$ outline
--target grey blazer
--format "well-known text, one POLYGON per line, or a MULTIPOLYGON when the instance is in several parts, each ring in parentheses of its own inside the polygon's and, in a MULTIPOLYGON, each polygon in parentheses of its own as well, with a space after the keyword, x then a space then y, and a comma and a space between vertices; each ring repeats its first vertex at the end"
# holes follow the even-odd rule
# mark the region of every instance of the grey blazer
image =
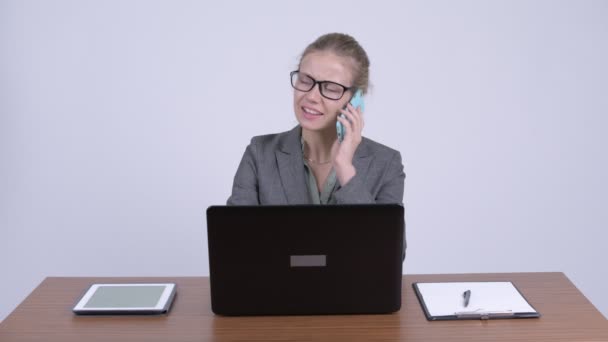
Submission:
MULTIPOLYGON (((257 205, 312 204, 308 190, 301 146, 301 127, 297 126, 291 130, 283 133, 253 137, 245 152, 234 178, 232 193, 227 202, 228 205, 257 205)), ((400 153, 397 151, 366 138, 363 138, 354 155, 353 162, 357 174, 345 185, 340 185, 334 193, 337 204, 390 203, 403 204, 405 174, 400 153)))

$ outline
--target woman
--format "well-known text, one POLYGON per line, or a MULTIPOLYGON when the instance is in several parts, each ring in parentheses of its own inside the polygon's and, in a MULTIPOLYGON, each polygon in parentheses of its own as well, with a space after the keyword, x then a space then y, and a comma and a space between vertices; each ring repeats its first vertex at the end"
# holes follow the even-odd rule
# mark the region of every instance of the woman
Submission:
POLYGON ((348 103, 357 91, 367 92, 369 84, 369 61, 366 53, 354 38, 346 34, 333 33, 321 36, 304 50, 297 70, 291 73, 291 82, 294 89, 294 111, 299 125, 287 132, 254 137, 245 152, 234 179, 232 194, 227 201, 228 205, 328 204, 387 203, 402 204, 405 178, 401 157, 399 152, 361 136, 364 125, 361 109, 354 107, 348 103), (344 125, 345 133, 343 141, 338 141, 336 129, 336 119, 344 125))

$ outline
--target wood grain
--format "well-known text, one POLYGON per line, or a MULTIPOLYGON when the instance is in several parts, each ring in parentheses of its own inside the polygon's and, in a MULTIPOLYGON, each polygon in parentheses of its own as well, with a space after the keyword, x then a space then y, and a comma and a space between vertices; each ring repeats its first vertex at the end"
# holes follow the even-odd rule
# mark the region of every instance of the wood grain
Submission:
POLYGON ((23 341, 113 341, 279 341, 419 341, 608 341, 608 322, 599 312, 562 273, 507 273, 493 274, 404 275, 402 310, 396 314, 382 315, 227 317, 215 316, 210 310, 209 282, 207 277, 119 278, 69 278, 53 277, 45 279, 0 325, 0 342, 23 341), (440 321, 430 322, 426 320, 411 286, 415 281, 513 281, 531 303, 543 316, 538 319, 524 319, 477 321, 440 321), (70 310, 89 285, 96 282, 177 282, 178 294, 170 314, 163 316, 74 316, 70 310))

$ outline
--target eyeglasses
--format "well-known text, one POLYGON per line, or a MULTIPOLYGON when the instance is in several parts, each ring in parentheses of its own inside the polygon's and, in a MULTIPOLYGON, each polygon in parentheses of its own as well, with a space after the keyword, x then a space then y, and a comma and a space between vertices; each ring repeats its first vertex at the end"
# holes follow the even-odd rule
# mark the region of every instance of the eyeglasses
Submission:
POLYGON ((319 84, 319 89, 322 96, 328 99, 333 100, 337 100, 341 99, 345 92, 351 89, 353 87, 347 87, 335 82, 327 81, 318 81, 306 74, 302 73, 298 70, 290 72, 291 80, 291 84, 294 89, 305 92, 309 92, 314 88, 316 84, 319 84))

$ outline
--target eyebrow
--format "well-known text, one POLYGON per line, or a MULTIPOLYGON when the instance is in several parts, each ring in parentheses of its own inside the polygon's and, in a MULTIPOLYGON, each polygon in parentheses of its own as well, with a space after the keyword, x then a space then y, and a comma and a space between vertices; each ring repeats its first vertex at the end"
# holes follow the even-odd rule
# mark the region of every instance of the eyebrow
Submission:
POLYGON ((339 82, 327 80, 319 80, 314 77, 306 72, 300 71, 303 74, 309 77, 318 82, 327 82, 332 83, 348 88, 348 87, 339 82))

